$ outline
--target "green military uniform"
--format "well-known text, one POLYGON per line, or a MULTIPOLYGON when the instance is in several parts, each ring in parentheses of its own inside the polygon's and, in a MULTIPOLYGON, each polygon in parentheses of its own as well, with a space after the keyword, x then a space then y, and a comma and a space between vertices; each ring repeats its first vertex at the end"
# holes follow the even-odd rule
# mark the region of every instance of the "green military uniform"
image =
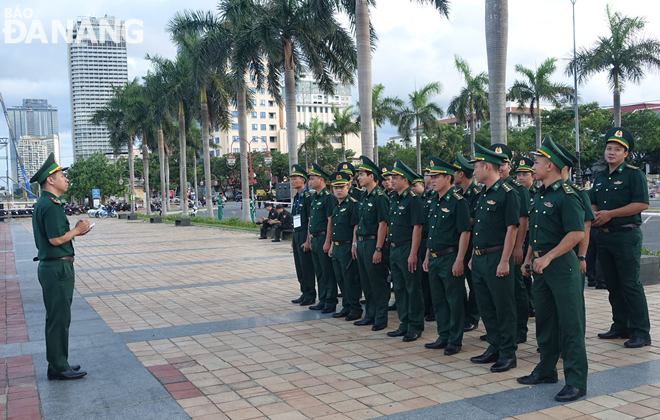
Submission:
MULTIPOLYGON (((529 309, 528 293, 525 283, 521 268, 522 260, 520 264, 514 264, 514 290, 516 305, 516 322, 517 342, 526 342, 528 329, 529 309)), ((513 176, 509 175, 505 182, 514 189, 519 201, 519 218, 529 218, 529 213, 530 198, 528 189, 517 181, 513 176)), ((508 162, 510 163, 513 155, 511 150, 507 145, 499 143, 489 146, 489 149, 504 154, 508 157, 508 162)), ((525 251, 523 246, 521 252, 525 251)))
MULTIPOLYGON (((337 203, 337 198, 329 192, 327 188, 323 188, 322 190, 317 192, 313 199, 310 207, 309 234, 311 238, 312 256, 317 281, 319 297, 319 302, 316 306, 310 307, 310 309, 321 310, 325 313, 334 312, 338 303, 337 292, 337 282, 334 273, 332 259, 323 249, 328 233, 328 218, 332 216, 333 210, 337 203)), ((330 176, 318 165, 313 162, 313 168, 309 173, 310 176, 317 176, 322 178, 327 181, 330 176)))
MULTIPOLYGON (((337 168, 337 172, 349 174, 351 178, 355 178, 355 168, 351 163, 347 162, 340 162, 337 168)), ((348 195, 358 201, 358 203, 361 198, 362 190, 351 185, 349 189, 348 195)))
MULTIPOLYGON (((469 290, 466 295, 465 306, 465 325, 471 324, 475 326, 478 324, 480 317, 474 288, 472 278, 472 271, 468 266, 473 249, 473 236, 471 235, 464 261, 464 271, 469 290)), ((456 185, 456 192, 462 195, 467 202, 471 213, 472 212, 479 197, 481 190, 479 186, 473 182, 464 192, 460 185, 456 185)), ((455 169, 472 174, 474 170, 474 166, 460 154, 456 152, 454 165, 455 169)))
MULTIPOLYGON (((372 259, 376 249, 379 224, 383 221, 387 222, 388 214, 388 199, 382 189, 376 186, 370 192, 365 191, 361 198, 358 225, 356 232, 357 239, 358 263, 360 278, 366 302, 364 320, 370 321, 380 325, 388 325, 388 305, 390 294, 390 287, 387 281, 388 269, 383 256, 379 264, 374 264, 372 259)), ((382 180, 382 176, 378 167, 367 157, 361 156, 361 163, 357 170, 373 173, 378 180, 382 180)))
MULTIPOLYGON (((540 361, 533 371, 542 377, 556 379, 557 375, 556 365, 561 354, 563 361, 566 384, 586 391, 588 367, 584 335, 584 324, 583 283, 577 257, 573 249, 552 260, 541 274, 536 273, 533 286, 536 308, 537 339, 540 351, 540 361)), ((559 179, 546 187, 541 187, 534 197, 530 217, 530 242, 535 260, 557 246, 569 232, 584 231, 584 214, 580 199, 572 188, 559 179)), ((564 165, 560 151, 550 139, 546 138, 539 150, 538 154, 547 158, 561 169, 564 165)))
MULTIPOLYGON (((648 308, 643 286, 640 281, 640 264, 642 241, 641 222, 641 213, 629 216, 613 218, 603 226, 597 236, 598 248, 598 258, 601 264, 605 281, 609 294, 609 300, 612 307, 613 321, 610 331, 650 341, 650 326, 648 308)), ((590 191, 591 202, 599 211, 617 209, 632 203, 649 203, 648 186, 643 171, 624 162, 609 174, 608 168, 594 177, 594 185, 590 191)), ((607 142, 614 141, 624 145, 629 151, 634 145, 632 135, 624 128, 615 128, 606 134, 607 142)))
MULTIPOLYGON (((502 277, 497 277, 497 267, 501 259, 508 226, 519 225, 520 211, 519 200, 513 189, 500 178, 492 185, 481 192, 473 212, 474 223, 473 232, 474 253, 472 259, 472 274, 479 310, 486 329, 489 346, 488 351, 493 354, 499 354, 499 358, 514 359, 517 348, 516 339, 516 311, 514 291, 515 276, 514 275, 513 256, 509 257, 510 273, 502 277)), ((491 151, 475 143, 475 159, 501 164, 505 156, 491 151)))
MULTIPOLYGON (((431 210, 431 204, 437 197, 437 193, 431 189, 425 189, 425 190, 421 197, 423 205, 423 214, 424 222, 422 230, 422 240, 419 247, 419 255, 423 262, 425 257, 427 248, 426 245, 426 238, 428 238, 429 228, 429 218, 431 210)), ((435 313, 433 305, 429 283, 429 273, 422 270, 421 282, 424 301, 425 313, 426 317, 435 313)), ((421 176, 415 179, 415 182, 424 182, 421 176)), ((426 169, 428 172, 428 167, 426 169)))
POLYGON ((225 204, 224 203, 222 199, 223 198, 219 196, 218 199, 218 218, 219 220, 223 220, 223 213, 225 204))
MULTIPOLYGON (((388 272, 390 268, 390 247, 389 240, 386 238, 382 253, 388 272)), ((391 174, 392 167, 389 165, 381 165, 381 174, 383 178, 391 174)), ((392 189, 388 190, 384 189, 383 190, 387 198, 388 210, 389 215, 389 210, 394 191, 392 189)), ((388 282, 391 282, 391 276, 388 277, 388 282)))
MULTIPOLYGON (((69 329, 71 318, 71 308, 75 279, 73 263, 74 249, 72 241, 55 246, 50 243, 50 239, 64 236, 70 229, 69 221, 62 208, 59 198, 52 193, 44 191, 34 207, 32 219, 33 234, 38 252, 37 259, 39 260, 38 277, 41 286, 46 315, 45 329, 46 355, 48 363, 48 370, 56 373, 68 371, 70 367, 68 361, 69 329)), ((45 163, 29 181, 41 184, 46 178, 57 171, 66 169, 59 166, 55 160, 52 152, 45 163)))
MULTIPOLYGON (((313 261, 311 251, 305 252, 302 247, 307 240, 308 232, 309 213, 312 197, 306 186, 300 193, 296 193, 292 201, 292 211, 294 231, 292 237, 292 247, 297 277, 300 285, 301 295, 299 299, 294 300, 294 303, 302 303, 307 304, 315 302, 317 296, 316 292, 313 261)), ((292 176, 299 176, 307 180, 308 176, 307 172, 298 165, 292 165, 292 176)))
MULTIPOLYGON (((522 277, 527 295, 529 314, 534 314, 533 290, 532 291, 533 278, 531 273, 528 275, 524 275, 522 277)), ((516 168, 516 172, 529 172, 533 174, 533 166, 534 162, 528 157, 523 157, 518 160, 516 168)), ((527 231, 525 237, 523 249, 523 257, 527 254, 529 243, 529 231, 527 231)), ((537 188, 534 181, 528 190, 531 204, 533 195, 537 192, 537 188)))
MULTIPOLYGON (((388 238, 391 246, 390 261, 390 267, 400 326, 398 330, 410 334, 421 334, 424 329, 424 305, 421 284, 422 261, 418 254, 416 269, 411 273, 408 268, 408 260, 411 253, 414 227, 424 223, 422 202, 420 197, 408 188, 400 194, 395 191, 392 198, 389 216, 389 227, 388 238)), ((404 177, 412 182, 415 177, 414 172, 397 158, 391 173, 404 177)))
MULTIPOLYGON (((354 229, 359 221, 359 202, 348 195, 343 201, 335 206, 332 215, 332 262, 336 279, 342 294, 342 310, 340 314, 344 316, 351 315, 351 318, 358 318, 362 313, 362 307, 359 302, 362 294, 361 290, 358 265, 352 256, 352 248, 354 229)), ((337 171, 330 176, 332 186, 341 185, 347 185, 350 181, 349 175, 337 171)))
MULTIPOLYGON (((466 293, 464 276, 457 277, 453 275, 452 268, 457 259, 460 235, 471 230, 470 213, 468 204, 466 199, 451 187, 442 197, 436 197, 431 204, 429 219, 429 232, 425 239, 429 254, 428 271, 429 269, 430 288, 436 319, 438 335, 441 342, 453 344, 457 346, 462 346, 466 293)), ((428 161, 428 171, 432 174, 454 174, 453 166, 432 156, 428 161)))

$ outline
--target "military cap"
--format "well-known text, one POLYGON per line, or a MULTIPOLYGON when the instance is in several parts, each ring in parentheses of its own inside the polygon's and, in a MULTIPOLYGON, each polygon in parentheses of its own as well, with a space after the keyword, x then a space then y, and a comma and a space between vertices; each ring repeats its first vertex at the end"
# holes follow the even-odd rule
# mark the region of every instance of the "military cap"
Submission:
POLYGON ((455 166, 436 157, 432 156, 427 159, 427 166, 426 170, 428 171, 430 175, 444 174, 453 175, 455 174, 455 166))
POLYGON ((559 144, 555 143, 557 147, 565 158, 564 162, 567 166, 571 168, 575 166, 576 165, 578 160, 576 156, 575 156, 565 148, 559 144))
POLYGON ((338 173, 339 172, 344 172, 349 174, 352 176, 356 175, 355 174, 355 169, 353 165, 351 163, 347 162, 340 162, 337 168, 338 173))
POLYGON ((50 153, 50 154, 46 160, 36 173, 32 176, 29 182, 31 183, 36 182, 40 184, 49 176, 60 170, 64 171, 69 168, 63 168, 57 163, 55 161, 54 153, 50 153))
POLYGON ((381 165, 381 172, 382 176, 392 175, 391 170, 392 172, 392 166, 388 165, 381 165))
POLYGON ((416 173, 415 171, 414 174, 414 178, 412 181, 412 183, 419 183, 417 182, 423 183, 424 181, 424 176, 416 173))
POLYGON ((307 180, 309 176, 309 175, 300 165, 296 164, 295 163, 292 167, 291 176, 299 176, 307 180))
POLYGON ((517 161, 516 172, 533 172, 533 164, 534 164, 533 160, 527 157, 520 157, 517 161))
POLYGON ((455 161, 453 166, 458 170, 471 173, 474 171, 474 165, 470 163, 467 159, 460 154, 461 153, 456 152, 455 157, 455 161))
POLYGON ((317 163, 313 162, 312 164, 312 168, 309 172, 310 177, 311 176, 318 176, 326 180, 330 179, 329 178, 329 174, 322 169, 317 163))
POLYGON ((398 175, 403 177, 407 179, 412 183, 418 175, 409 167, 399 159, 397 158, 394 163, 391 173, 393 175, 398 175))
POLYGON ((379 181, 383 179, 380 168, 369 158, 365 156, 360 156, 360 163, 357 169, 359 171, 365 171, 370 172, 374 174, 377 181, 379 181))
POLYGON ((541 146, 537 152, 532 152, 532 154, 545 157, 553 163, 561 170, 566 164, 565 163, 566 157, 562 154, 560 150, 555 143, 551 140, 550 136, 546 134, 545 138, 541 146))
POLYGON ((499 154, 503 154, 508 158, 503 162, 509 162, 512 160, 513 154, 511 150, 506 144, 500 143, 496 143, 489 146, 488 149, 494 151, 499 154))
POLYGON ((507 156, 492 150, 485 148, 477 143, 475 143, 475 156, 474 160, 470 161, 472 163, 480 161, 488 162, 500 165, 508 160, 507 156))
POLYGON ((345 172, 344 172, 339 171, 334 173, 330 176, 330 182, 332 186, 339 186, 348 185, 350 182, 350 177, 351 175, 345 172))
POLYGON ((619 143, 625 146, 628 151, 632 150, 634 146, 634 139, 632 135, 629 131, 624 128, 620 127, 615 127, 610 130, 606 133, 605 137, 606 143, 611 141, 619 143))

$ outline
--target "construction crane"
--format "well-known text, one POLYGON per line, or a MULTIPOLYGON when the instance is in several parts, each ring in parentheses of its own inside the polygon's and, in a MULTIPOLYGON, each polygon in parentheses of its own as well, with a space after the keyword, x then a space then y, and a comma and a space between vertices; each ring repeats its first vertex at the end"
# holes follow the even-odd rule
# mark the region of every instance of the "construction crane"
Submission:
POLYGON ((22 158, 18 152, 18 148, 17 141, 3 98, 0 91, 0 103, 2 107, 6 120, 8 126, 10 138, 14 146, 16 153, 18 161, 22 174, 24 182, 25 187, 23 188, 27 191, 29 199, 35 197, 31 189, 30 183, 29 183, 22 158))

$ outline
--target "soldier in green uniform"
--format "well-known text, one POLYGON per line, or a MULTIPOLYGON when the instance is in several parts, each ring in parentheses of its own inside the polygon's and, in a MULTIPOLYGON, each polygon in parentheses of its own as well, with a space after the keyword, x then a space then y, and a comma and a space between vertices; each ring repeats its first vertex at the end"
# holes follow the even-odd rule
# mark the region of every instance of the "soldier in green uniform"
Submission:
POLYGON ((512 187, 501 179, 499 173, 499 166, 507 159, 506 155, 500 154, 475 144, 474 175, 477 181, 485 185, 473 210, 474 225, 473 230, 474 251, 470 263, 479 310, 487 333, 488 348, 482 355, 470 358, 473 363, 495 363, 491 368, 491 372, 503 372, 518 366, 515 353, 517 349, 516 336, 516 307, 514 293, 513 252, 515 245, 520 215, 519 200, 512 187))
MULTIPOLYGON (((471 212, 474 209, 480 193, 480 187, 474 182, 473 178, 474 166, 460 154, 456 152, 454 165, 455 171, 454 177, 455 191, 462 195, 467 202, 471 212)), ((473 239, 471 234, 464 262, 464 271, 469 289, 465 302, 465 319, 464 332, 468 332, 477 328, 479 320, 479 312, 474 288, 472 280, 472 272, 468 265, 473 249, 473 239)), ((473 218, 471 222, 473 225, 473 218)))
POLYGON ((353 321, 362 317, 362 307, 359 302, 362 293, 360 284, 358 263, 353 259, 353 238, 359 219, 359 202, 349 194, 351 176, 345 172, 335 172, 330 177, 334 195, 338 200, 338 204, 334 208, 332 215, 332 242, 329 254, 332 259, 335 276, 342 294, 342 310, 333 314, 334 318, 344 318, 348 321, 353 321))
POLYGON ((429 157, 427 169, 431 176, 433 188, 437 196, 432 200, 429 218, 429 235, 425 238, 427 246, 423 269, 429 273, 431 291, 438 333, 438 339, 433 343, 424 344, 426 348, 435 349, 445 348, 444 355, 453 355, 461 350, 464 325, 465 296, 464 261, 471 233, 470 211, 466 199, 453 188, 454 166, 435 157, 429 157))
POLYGON ((71 308, 75 279, 74 266, 74 250, 72 242, 74 237, 84 235, 91 229, 88 220, 79 220, 74 228, 70 229, 69 222, 62 208, 59 196, 68 190, 68 181, 63 172, 67 168, 61 168, 55 161, 54 155, 52 152, 45 162, 30 180, 30 183, 36 182, 41 185, 42 194, 34 207, 32 222, 33 232, 38 255, 34 260, 39 260, 38 277, 43 293, 43 299, 46 312, 45 335, 48 368, 47 375, 48 379, 70 380, 84 377, 87 373, 80 370, 80 365, 69 365, 68 360, 69 329, 71 318, 71 308))
POLYGON ((224 201, 224 197, 222 193, 219 193, 218 196, 217 200, 218 206, 218 218, 219 220, 223 220, 223 213, 225 205, 224 201))
MULTIPOLYGON (((518 159, 516 170, 516 177, 517 181, 528 189, 530 196, 530 204, 533 196, 537 191, 533 168, 534 161, 527 157, 522 157, 518 159)), ((532 287, 533 277, 532 279, 532 274, 523 270, 524 273, 523 278, 527 294, 529 307, 529 317, 534 317, 535 315, 532 287)), ((523 247, 524 255, 526 255, 529 243, 529 229, 525 236, 524 246, 523 247)))
POLYGON ((392 167, 388 165, 381 165, 381 172, 383 179, 381 183, 383 189, 390 199, 393 193, 392 182, 392 172, 391 174, 392 167))
MULTIPOLYGON (((425 174, 422 178, 418 173, 413 181, 411 189, 422 199, 423 207, 423 212, 424 222, 422 232, 422 238, 419 249, 419 258, 423 261, 426 255, 426 238, 428 238, 429 226, 429 216, 431 203, 437 194, 433 189, 429 187, 432 179, 426 167, 425 174)), ((436 321, 429 283, 429 275, 427 271, 422 271, 421 282, 424 301, 425 313, 425 321, 436 321)))
POLYGON ((291 180, 291 186, 296 192, 292 201, 293 230, 292 241, 292 247, 297 276, 300 286, 301 294, 299 298, 292 300, 292 303, 304 306, 315 304, 316 299, 316 292, 313 261, 311 253, 311 243, 308 239, 308 232, 309 212, 312 199, 311 195, 307 189, 306 182, 308 178, 308 173, 300 166, 295 163, 292 167, 291 180))
POLYGON ((353 323, 358 326, 373 325, 371 330, 378 331, 388 327, 388 305, 390 294, 390 287, 387 281, 388 270, 383 259, 383 247, 387 236, 388 200, 383 190, 378 187, 378 182, 383 180, 380 168, 365 156, 361 156, 358 171, 358 181, 365 190, 361 199, 359 213, 359 219, 353 242, 358 244, 353 251, 358 263, 360 278, 366 302, 364 319, 353 323))
POLYGON ((513 252, 514 262, 516 313, 517 335, 517 343, 524 343, 527 339, 529 311, 528 293, 525 286, 524 278, 520 269, 524 259, 523 251, 525 238, 528 230, 530 197, 528 188, 516 181, 510 174, 511 168, 511 162, 513 155, 511 149, 505 144, 500 143, 489 146, 489 149, 506 155, 507 159, 500 167, 500 176, 507 184, 513 188, 519 198, 520 218, 515 247, 513 252))
POLYGON ((340 162, 337 168, 337 172, 340 172, 348 174, 350 179, 349 184, 349 196, 353 198, 359 202, 361 198, 362 193, 362 189, 354 187, 355 173, 355 168, 351 163, 347 162, 340 162))
POLYGON ((648 185, 643 172, 637 168, 626 163, 625 159, 634 146, 633 136, 624 128, 616 127, 606 134, 606 142, 605 157, 608 167, 594 177, 594 185, 590 191, 591 202, 595 217, 593 225, 601 228, 597 236, 598 246, 598 254, 609 295, 609 300, 612 307, 613 321, 609 331, 598 335, 600 339, 631 338, 623 344, 630 348, 638 348, 651 344, 648 308, 643 286, 640 281, 640 264, 642 240, 641 223, 641 212, 649 207, 648 185))
MULTIPOLYGON (((384 191, 388 199, 388 214, 389 212, 389 206, 391 206, 391 202, 394 191, 392 188, 392 172, 391 174, 392 167, 389 165, 381 165, 381 174, 383 178, 381 184, 384 191)), ((383 247, 383 257, 385 264, 389 272, 390 264, 390 245, 387 237, 385 243, 383 247)), ((388 311, 396 311, 397 309, 396 302, 394 302, 388 306, 388 311)), ((388 274, 388 282, 391 286, 391 274, 388 274)))
POLYGON ((423 209, 421 198, 411 190, 410 185, 417 175, 400 160, 396 159, 392 169, 392 180, 394 192, 391 201, 389 216, 389 227, 388 238, 391 246, 390 261, 390 268, 400 324, 396 330, 386 333, 390 337, 403 337, 403 341, 409 342, 417 340, 421 335, 424 329, 424 306, 421 285, 422 260, 418 253, 422 235, 423 220, 423 209))
POLYGON ((536 331, 540 354, 540 361, 531 374, 517 379, 520 384, 531 385, 546 383, 556 383, 558 379, 556 365, 562 354, 566 384, 555 397, 556 401, 564 402, 576 400, 586 394, 588 366, 584 334, 584 321, 583 286, 577 257, 573 249, 584 236, 584 213, 580 199, 573 189, 564 183, 561 173, 565 158, 552 140, 547 137, 536 154, 534 168, 537 179, 544 184, 535 195, 530 213, 530 246, 525 261, 525 270, 532 268, 535 273, 534 292, 536 307, 536 331))
POLYGON ((312 310, 319 310, 326 314, 335 312, 338 301, 337 296, 337 283, 331 258, 328 254, 331 246, 331 218, 333 210, 337 203, 337 198, 329 192, 326 186, 329 176, 318 164, 312 163, 312 169, 309 173, 309 186, 316 191, 310 206, 309 231, 309 238, 311 242, 312 256, 317 282, 319 297, 319 303, 308 308, 312 310))

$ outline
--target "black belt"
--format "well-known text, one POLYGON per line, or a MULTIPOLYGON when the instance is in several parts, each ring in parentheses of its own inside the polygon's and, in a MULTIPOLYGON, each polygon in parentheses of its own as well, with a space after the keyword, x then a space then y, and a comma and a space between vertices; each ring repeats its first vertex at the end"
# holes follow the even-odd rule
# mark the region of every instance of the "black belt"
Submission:
POLYGON ((333 241, 334 246, 336 246, 347 245, 352 244, 352 240, 348 240, 346 241, 333 241))
POLYGON ((359 241, 375 240, 377 239, 377 235, 357 235, 358 242, 359 241))
POLYGON ((301 227, 299 228, 294 228, 294 232, 298 232, 305 231, 307 230, 306 226, 305 228, 301 227))
POLYGON ((411 243, 411 240, 406 240, 408 241, 398 242, 390 242, 391 246, 393 247, 397 247, 405 245, 411 243))
POLYGON ((430 250, 430 253, 431 257, 436 258, 458 251, 458 246, 453 246, 455 247, 451 247, 438 251, 436 251, 430 250))
POLYGON ((624 231, 630 231, 635 228, 639 228, 639 225, 633 224, 628 224, 624 225, 615 227, 600 227, 601 231, 605 233, 610 233, 624 231))
POLYGON ((310 233, 310 237, 313 238, 324 236, 328 233, 325 231, 321 231, 323 232, 313 233, 315 234, 310 233))
POLYGON ((63 260, 68 261, 72 263, 74 263, 75 259, 73 256, 62 256, 64 257, 55 258, 51 258, 40 260, 36 257, 33 258, 33 261, 48 261, 63 260))
POLYGON ((542 257, 548 253, 550 251, 533 251, 533 255, 535 258, 539 258, 542 257))
POLYGON ((488 248, 481 249, 475 248, 474 253, 475 255, 480 256, 486 255, 495 252, 499 251, 504 249, 504 245, 498 245, 500 246, 496 246, 488 248))

